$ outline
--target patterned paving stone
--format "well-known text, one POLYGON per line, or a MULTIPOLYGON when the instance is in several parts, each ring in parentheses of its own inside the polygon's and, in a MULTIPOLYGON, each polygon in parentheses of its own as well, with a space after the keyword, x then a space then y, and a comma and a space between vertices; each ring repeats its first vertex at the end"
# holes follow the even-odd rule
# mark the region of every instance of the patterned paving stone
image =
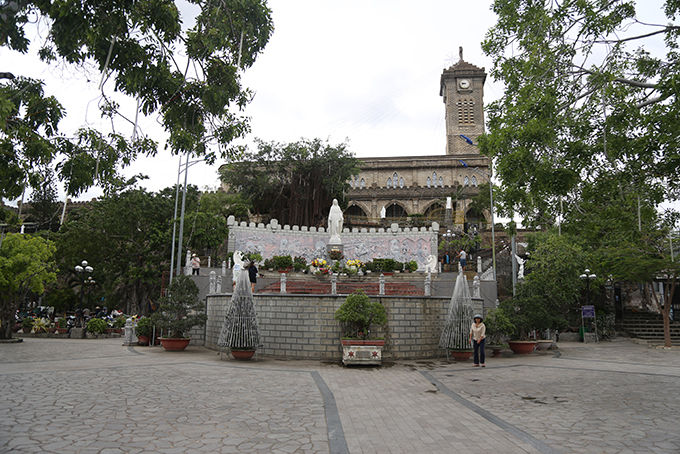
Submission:
POLYGON ((381 368, 343 368, 338 364, 303 361, 275 361, 265 358, 249 364, 221 359, 217 353, 196 346, 180 353, 168 353, 159 348, 123 348, 117 340, 26 339, 23 344, 0 344, 0 452, 109 453, 174 452, 221 453, 446 453, 455 452, 490 453, 667 453, 680 451, 676 412, 680 405, 680 350, 653 349, 624 340, 598 344, 561 344, 557 353, 550 351, 521 357, 506 353, 500 358, 489 358, 486 369, 472 369, 469 363, 448 363, 443 359, 387 364, 381 368))

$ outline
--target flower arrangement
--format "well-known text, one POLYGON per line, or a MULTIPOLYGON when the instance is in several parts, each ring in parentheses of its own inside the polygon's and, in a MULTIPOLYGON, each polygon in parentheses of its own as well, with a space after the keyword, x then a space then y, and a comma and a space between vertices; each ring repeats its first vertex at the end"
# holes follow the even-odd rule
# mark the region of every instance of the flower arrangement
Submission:
POLYGON ((353 260, 348 260, 346 264, 347 267, 352 267, 361 268, 364 266, 363 262, 357 259, 351 259, 353 260))
POLYGON ((327 263, 325 260, 318 258, 316 259, 314 259, 311 263, 311 265, 315 267, 320 268, 324 267, 327 263))
POLYGON ((338 261, 343 259, 344 257, 343 253, 341 251, 337 250, 331 250, 329 253, 329 255, 330 259, 338 261))
POLYGON ((328 268, 319 268, 318 271, 317 270, 315 274, 318 275, 325 275, 330 274, 330 269, 328 268))

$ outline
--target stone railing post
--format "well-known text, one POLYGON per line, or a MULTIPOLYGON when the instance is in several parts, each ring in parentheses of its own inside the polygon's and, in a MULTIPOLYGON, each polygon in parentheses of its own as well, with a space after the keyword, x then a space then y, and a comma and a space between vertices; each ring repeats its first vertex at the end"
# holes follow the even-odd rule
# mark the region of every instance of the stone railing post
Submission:
POLYGON ((381 273, 380 277, 379 278, 379 295, 385 295, 385 278, 384 274, 381 273))
POLYGON ((226 276, 227 272, 227 265, 226 261, 223 261, 222 264, 222 276, 226 276))
MULTIPOLYGON (((218 275, 216 279, 215 293, 220 294, 222 293, 222 276, 220 275, 218 275)), ((210 272, 213 273, 214 271, 210 272)))
POLYGON ((208 294, 214 294, 216 290, 216 275, 215 271, 211 271, 210 273, 209 282, 209 289, 208 294))
POLYGON ((337 276, 336 274, 332 274, 330 279, 331 281, 331 294, 333 295, 337 295, 337 276))
POLYGON ((425 296, 431 296, 431 273, 428 269, 428 272, 425 279, 424 288, 424 292, 425 296))
POLYGON ((287 293, 286 289, 286 285, 287 279, 286 273, 281 273, 280 282, 280 293, 287 293))

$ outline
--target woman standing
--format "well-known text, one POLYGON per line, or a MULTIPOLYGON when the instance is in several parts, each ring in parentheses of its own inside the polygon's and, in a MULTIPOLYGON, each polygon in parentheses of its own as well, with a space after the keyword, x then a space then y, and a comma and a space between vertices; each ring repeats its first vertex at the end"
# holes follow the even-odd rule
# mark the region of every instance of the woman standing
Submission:
POLYGON ((258 270, 255 265, 254 261, 251 260, 249 266, 248 265, 249 278, 251 285, 251 293, 255 293, 255 287, 257 280, 258 270))
POLYGON ((484 324, 482 323, 483 317, 478 314, 474 316, 474 323, 472 324, 469 336, 470 341, 473 345, 474 357, 474 362, 473 367, 479 367, 481 361, 481 367, 485 367, 485 333, 486 329, 484 324))

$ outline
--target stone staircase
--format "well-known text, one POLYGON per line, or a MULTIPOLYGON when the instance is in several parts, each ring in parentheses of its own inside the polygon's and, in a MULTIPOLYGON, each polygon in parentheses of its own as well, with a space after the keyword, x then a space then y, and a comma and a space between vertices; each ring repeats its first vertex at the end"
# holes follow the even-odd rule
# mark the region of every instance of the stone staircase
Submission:
MULTIPOLYGON (((322 282, 293 280, 289 280, 286 284, 286 293, 293 294, 331 294, 331 283, 323 281, 322 282)), ((411 283, 407 282, 385 282, 385 294, 392 296, 402 295, 417 296, 424 296, 424 290, 411 283)), ((379 283, 375 282, 337 282, 337 294, 349 294, 360 288, 368 295, 379 295, 379 283)), ((268 293, 280 293, 280 282, 275 282, 258 291, 268 293)))
MULTIPOLYGON (((655 344, 662 344, 664 341, 663 318, 660 314, 645 312, 635 312, 627 310, 624 314, 623 322, 615 329, 628 333, 632 337, 642 339, 655 344)), ((670 325, 672 345, 680 345, 680 321, 675 321, 671 320, 670 325)))

